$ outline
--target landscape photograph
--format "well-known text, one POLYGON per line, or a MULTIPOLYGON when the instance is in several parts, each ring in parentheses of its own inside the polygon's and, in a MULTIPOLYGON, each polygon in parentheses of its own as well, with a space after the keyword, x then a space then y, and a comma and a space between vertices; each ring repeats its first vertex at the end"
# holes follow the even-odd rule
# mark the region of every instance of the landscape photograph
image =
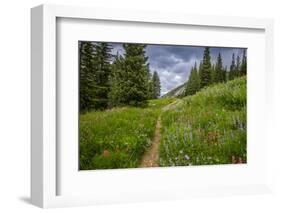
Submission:
POLYGON ((218 47, 159 44, 124 43, 89 41, 78 41, 79 85, 79 170, 116 169, 214 165, 233 164, 247 164, 247 49, 236 47, 218 47))

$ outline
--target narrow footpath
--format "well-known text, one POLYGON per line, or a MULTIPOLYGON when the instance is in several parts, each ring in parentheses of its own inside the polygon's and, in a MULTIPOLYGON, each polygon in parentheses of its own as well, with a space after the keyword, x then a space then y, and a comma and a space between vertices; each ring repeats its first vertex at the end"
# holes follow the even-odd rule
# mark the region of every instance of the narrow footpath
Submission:
POLYGON ((145 152, 142 159, 140 166, 141 168, 148 167, 157 167, 159 166, 158 162, 159 154, 159 148, 161 136, 161 118, 160 115, 157 121, 154 136, 150 149, 145 152))
MULTIPOLYGON (((145 152, 141 161, 140 168, 151 167, 158 167, 159 165, 159 148, 161 137, 161 113, 159 117, 158 117, 155 129, 154 136, 150 149, 145 152)), ((176 106, 181 102, 177 100, 166 106, 162 108, 162 112, 163 112, 176 107, 176 106)))

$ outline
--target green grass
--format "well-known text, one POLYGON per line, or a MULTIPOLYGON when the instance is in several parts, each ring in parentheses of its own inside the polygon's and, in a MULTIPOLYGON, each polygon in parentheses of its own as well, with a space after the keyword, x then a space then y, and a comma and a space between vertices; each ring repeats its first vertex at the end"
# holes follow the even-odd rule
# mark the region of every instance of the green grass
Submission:
POLYGON ((157 120, 161 115, 161 141, 159 151, 160 158, 159 161, 160 166, 212 165, 214 164, 247 163, 246 126, 246 77, 242 77, 225 83, 212 86, 202 90, 196 94, 182 99, 168 98, 164 98, 148 101, 148 106, 143 108, 129 107, 115 108, 104 111, 96 111, 80 114, 80 130, 79 134, 80 168, 81 170, 104 169, 127 168, 134 168, 138 167, 145 150, 151 146, 157 120), (177 100, 180 100, 169 109, 163 112, 162 108, 177 100))
POLYGON ((247 162, 246 155, 246 78, 244 77, 223 84, 219 84, 202 90, 195 95, 184 98, 180 105, 175 108, 164 112, 162 118, 162 122, 160 152, 160 158, 159 162, 161 166, 178 166, 195 165, 226 164, 238 162, 247 162))
POLYGON ((148 108, 157 109, 157 110, 161 110, 162 108, 163 107, 170 104, 171 103, 179 99, 175 98, 161 98, 159 99, 149 100, 148 103, 148 108))
POLYGON ((133 168, 138 167, 141 158, 145 150, 150 147, 154 132, 156 122, 161 112, 162 107, 174 101, 176 99, 164 99, 150 100, 148 103, 148 107, 144 108, 128 107, 118 108, 114 108, 110 110, 89 112, 85 114, 80 114, 79 150, 80 158, 80 170, 104 169, 125 168, 133 168))

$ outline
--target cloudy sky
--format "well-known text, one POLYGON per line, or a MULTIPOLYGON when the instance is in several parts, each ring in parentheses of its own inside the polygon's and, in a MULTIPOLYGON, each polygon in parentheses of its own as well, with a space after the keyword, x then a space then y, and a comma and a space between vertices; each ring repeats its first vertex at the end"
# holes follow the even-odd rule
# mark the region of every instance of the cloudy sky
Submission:
MULTIPOLYGON (((146 55, 148 56, 148 60, 151 72, 157 71, 159 75, 161 83, 161 95, 165 94, 172 89, 182 84, 187 81, 190 73, 191 68, 196 61, 198 66, 201 60, 202 60, 203 56, 204 47, 187 46, 165 45, 146 45, 146 55)), ((210 48, 211 58, 213 64, 215 62, 219 52, 221 53, 223 61, 223 65, 229 67, 231 63, 232 55, 233 54, 242 56, 243 49, 235 48, 210 48)), ((112 47, 112 54, 124 54, 124 50, 121 43, 111 43, 112 47)))

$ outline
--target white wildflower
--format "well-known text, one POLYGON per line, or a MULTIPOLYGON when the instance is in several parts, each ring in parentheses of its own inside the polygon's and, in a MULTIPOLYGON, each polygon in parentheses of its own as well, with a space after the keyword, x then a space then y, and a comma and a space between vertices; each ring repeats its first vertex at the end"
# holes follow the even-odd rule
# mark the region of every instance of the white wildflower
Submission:
POLYGON ((184 156, 187 161, 191 159, 190 158, 188 155, 186 155, 184 156))

